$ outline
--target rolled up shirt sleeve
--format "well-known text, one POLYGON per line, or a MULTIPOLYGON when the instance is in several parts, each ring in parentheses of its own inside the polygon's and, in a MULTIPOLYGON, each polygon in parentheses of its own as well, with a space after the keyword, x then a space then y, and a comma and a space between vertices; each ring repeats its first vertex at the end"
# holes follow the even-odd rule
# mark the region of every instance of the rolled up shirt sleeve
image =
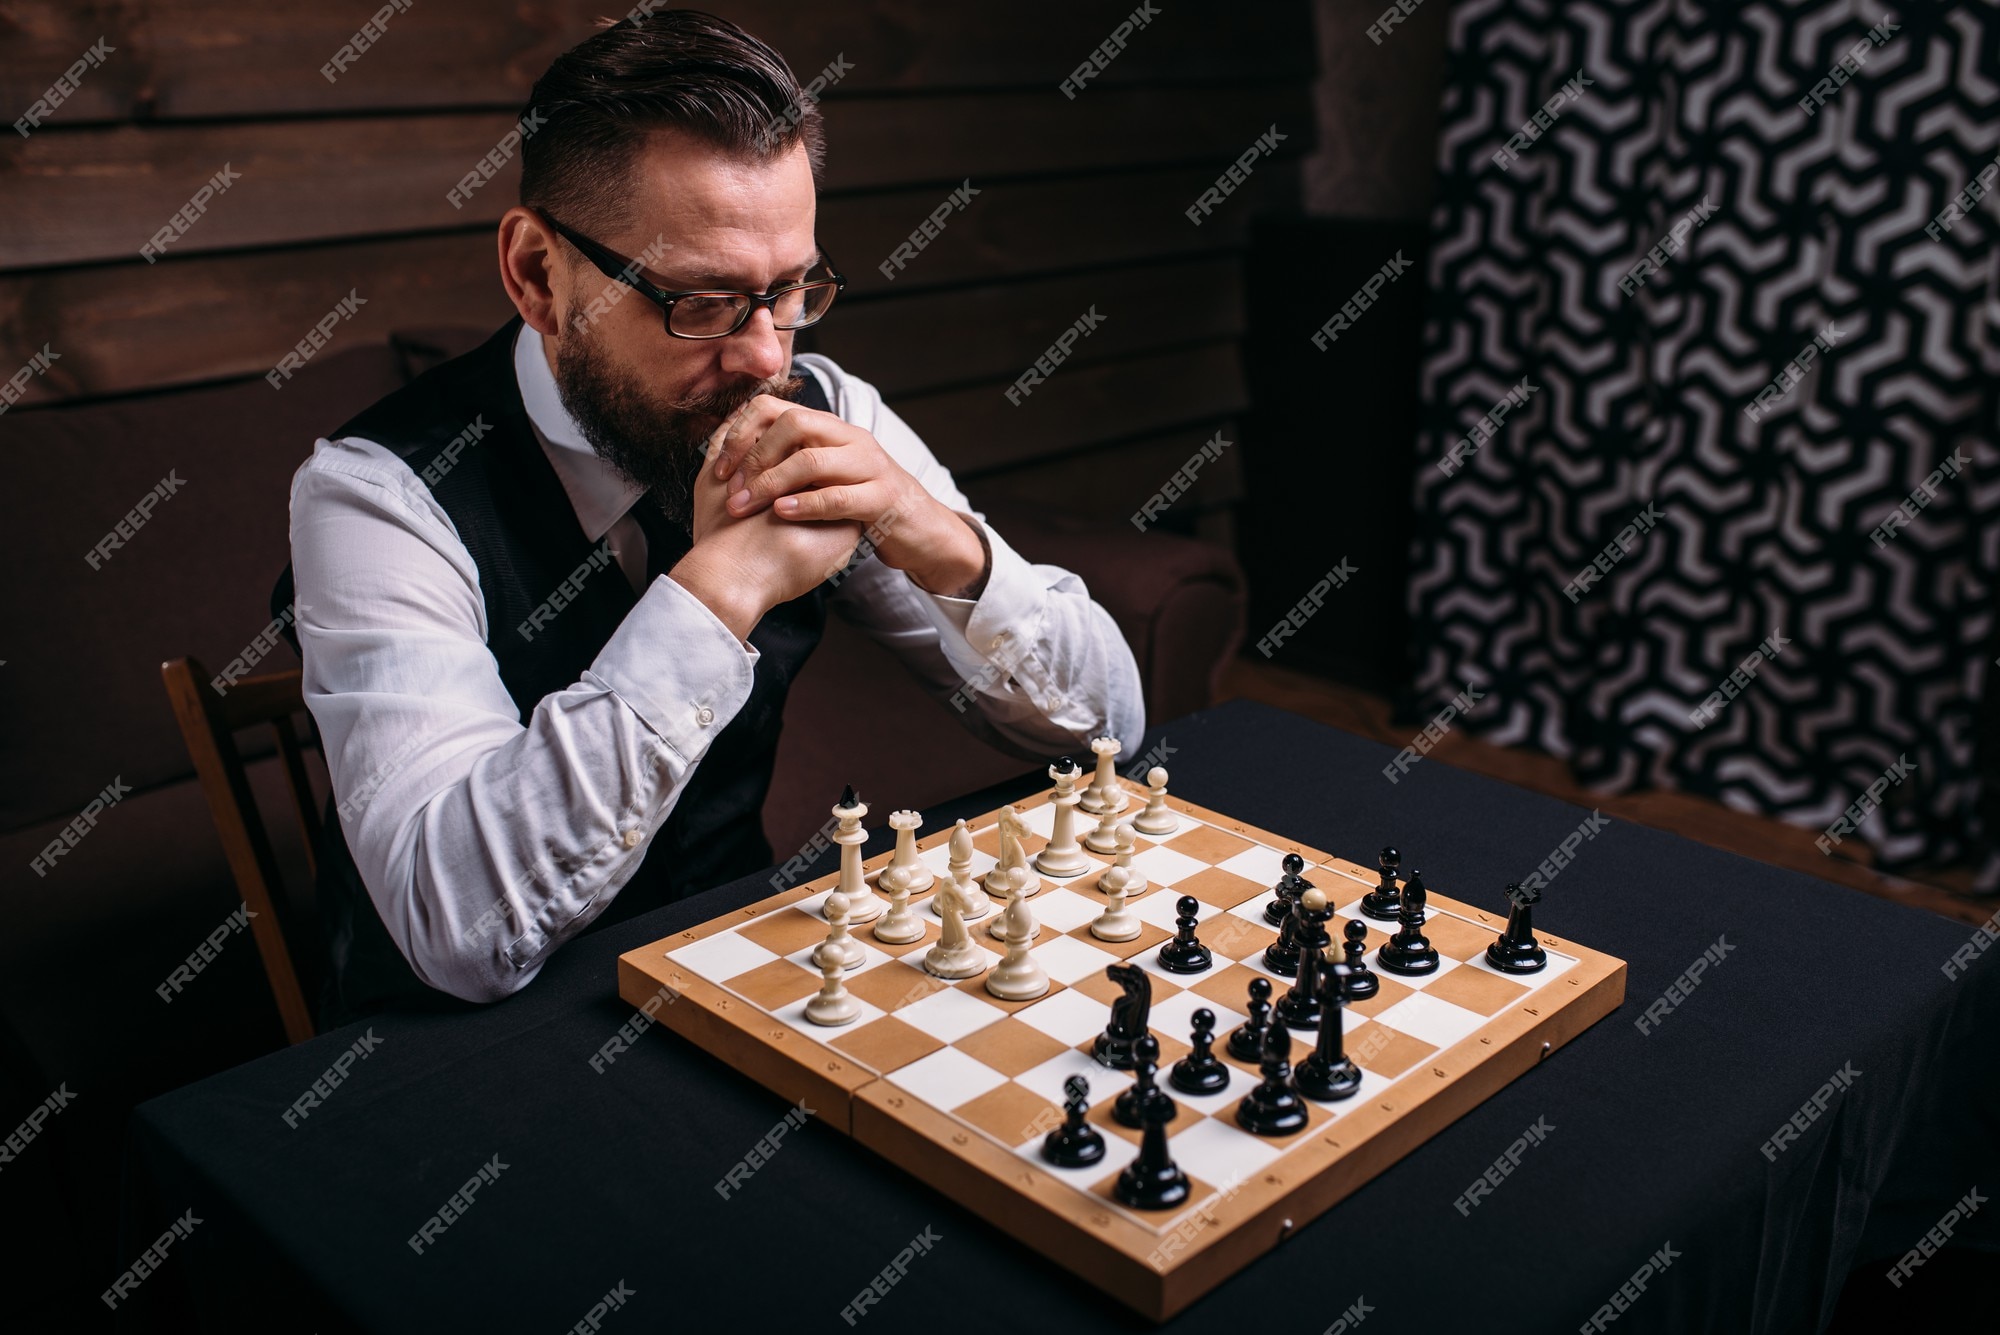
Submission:
POLYGON ((930 593, 871 554, 855 564, 835 593, 835 610, 899 656, 933 696, 946 703, 973 733, 994 746, 1035 760, 1084 747, 1093 736, 1110 735, 1135 745, 1145 728, 1143 693, 1136 660, 1116 623, 1075 574, 1059 566, 1028 562, 973 508, 951 474, 910 426, 883 402, 877 390, 821 355, 807 354, 796 361, 819 374, 838 416, 868 431, 931 495, 976 526, 992 558, 986 585, 974 600, 930 593))
POLYGON ((322 733, 341 829, 384 926, 423 983, 467 1001, 497 1000, 528 984, 554 949, 598 917, 633 874, 712 742, 749 696, 757 655, 671 577, 656 578, 577 682, 542 699, 524 723, 489 651, 478 571, 450 521, 409 467, 376 443, 351 439, 321 442, 293 480, 291 526, 305 701, 322 733))

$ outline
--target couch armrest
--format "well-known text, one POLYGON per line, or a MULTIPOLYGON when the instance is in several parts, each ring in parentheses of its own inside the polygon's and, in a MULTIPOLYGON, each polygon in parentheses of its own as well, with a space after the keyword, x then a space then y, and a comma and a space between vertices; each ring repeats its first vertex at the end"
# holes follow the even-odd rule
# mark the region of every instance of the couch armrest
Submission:
POLYGON ((1248 610, 1244 574, 1233 553, 1217 544, 1161 531, 1127 532, 1107 521, 1039 511, 1006 500, 980 507, 994 527, 1026 560, 1069 568, 1084 581, 1094 599, 1111 614, 1134 651, 1145 692, 1149 724, 1209 706, 1219 689, 1221 674, 1242 644, 1248 610))

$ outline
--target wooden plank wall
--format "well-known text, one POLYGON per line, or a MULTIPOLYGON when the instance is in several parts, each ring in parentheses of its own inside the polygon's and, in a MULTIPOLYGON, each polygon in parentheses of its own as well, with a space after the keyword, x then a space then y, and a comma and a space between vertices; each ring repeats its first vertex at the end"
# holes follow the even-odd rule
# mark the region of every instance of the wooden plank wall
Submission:
MULTIPOLYGON (((1218 429, 1232 442, 1243 410, 1241 250, 1257 210, 1297 210, 1296 156, 1311 148, 1314 47, 1308 0, 1164 6, 1073 100, 1057 87, 1134 10, 1129 0, 1031 0, 999 6, 880 0, 802 6, 782 0, 712 0, 711 8, 777 45, 804 80, 839 57, 852 68, 823 98, 830 146, 819 232, 852 281, 842 304, 808 342, 876 383, 979 497, 1007 493, 1123 519, 1218 429), (1093 305, 1105 319, 1059 372, 1016 408, 1002 390, 1093 305), (1198 227, 1183 212, 1271 125, 1286 137, 1277 154, 1198 227), (892 283, 876 267, 954 187, 967 180, 981 192, 892 283)), ((495 273, 493 223, 516 196, 514 164, 455 208, 446 193, 510 128, 536 75, 610 8, 589 0, 419 0, 388 18, 376 42, 332 82, 320 70, 378 8, 373 2, 244 4, 237 0, 5 0, 0 5, 0 111, 19 117, 101 39, 105 55, 31 134, 0 133, 0 379, 48 345, 61 359, 27 386, 24 407, 263 374, 350 290, 367 304, 334 335, 338 347, 400 327, 460 323, 490 327, 512 314, 495 273), (237 179, 154 264, 139 250, 225 163, 237 179)), ((1228 452, 1169 513, 1224 538, 1239 484, 1228 452)))

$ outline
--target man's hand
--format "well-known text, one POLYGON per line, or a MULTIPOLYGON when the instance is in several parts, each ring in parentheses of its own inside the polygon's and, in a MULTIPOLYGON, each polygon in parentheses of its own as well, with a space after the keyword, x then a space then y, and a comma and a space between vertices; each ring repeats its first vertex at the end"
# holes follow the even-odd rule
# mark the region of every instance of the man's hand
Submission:
POLYGON ((747 641, 750 631, 771 607, 803 595, 850 562, 864 532, 861 522, 843 518, 798 522, 781 519, 769 511, 733 515, 727 505, 725 484, 705 466, 694 484, 690 550, 668 573, 714 612, 739 639, 747 641))
POLYGON ((843 520, 857 522, 884 565, 905 571, 921 589, 949 596, 978 597, 987 561, 984 545, 970 524, 939 501, 885 451, 872 434, 832 414, 805 408, 774 396, 758 396, 737 413, 710 442, 714 458, 700 482, 727 488, 727 514, 740 519, 773 514, 785 525, 843 520))

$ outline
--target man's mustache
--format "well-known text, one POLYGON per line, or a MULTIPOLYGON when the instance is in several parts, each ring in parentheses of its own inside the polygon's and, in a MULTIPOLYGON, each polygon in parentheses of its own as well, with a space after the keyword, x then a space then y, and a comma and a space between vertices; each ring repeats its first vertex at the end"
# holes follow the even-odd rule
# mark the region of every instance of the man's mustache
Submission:
POLYGON ((766 394, 789 400, 796 400, 804 385, 803 377, 795 374, 762 381, 752 386, 697 395, 678 401, 671 405, 675 411, 703 417, 726 418, 732 416, 755 398, 766 394))

